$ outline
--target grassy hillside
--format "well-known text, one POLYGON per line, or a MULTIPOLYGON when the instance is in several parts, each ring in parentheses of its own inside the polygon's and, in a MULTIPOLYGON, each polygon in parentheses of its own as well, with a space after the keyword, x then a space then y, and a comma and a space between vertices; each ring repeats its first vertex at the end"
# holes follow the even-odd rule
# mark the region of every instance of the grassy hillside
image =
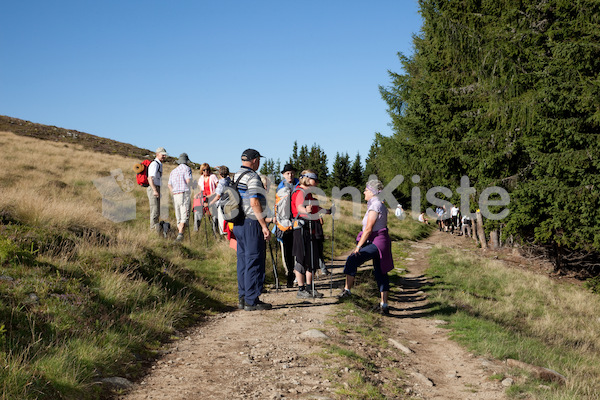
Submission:
MULTIPOLYGON (((145 190, 134 184, 134 174, 130 167, 139 159, 88 150, 83 144, 41 140, 0 131, 0 142, 4 155, 0 160, 0 258, 0 374, 0 399, 91 399, 101 397, 103 390, 99 382, 102 378, 114 376, 134 378, 144 370, 142 366, 154 357, 161 345, 180 329, 201 321, 204 315, 229 309, 237 304, 235 253, 222 241, 205 237, 203 228, 181 244, 159 237, 148 229, 148 203, 145 190), (134 200, 136 219, 114 224, 102 215, 102 196, 93 183, 98 179, 112 177, 121 196, 134 200)), ((361 223, 346 216, 336 223, 336 255, 348 250, 361 223)), ((395 222, 399 225, 415 225, 420 236, 423 228, 413 221, 395 222)), ((328 235, 325 249, 330 249, 330 220, 324 228, 328 235)), ((167 175, 176 165, 168 162, 164 167, 167 175)), ((403 233, 398 225, 397 235, 410 234, 411 230, 403 233)), ((351 206, 345 203, 342 207, 349 214, 351 206)))
MULTIPOLYGON (((134 177, 131 167, 136 159, 85 150, 83 146, 21 137, 2 131, 0 141, 5 154, 0 161, 0 211, 0 358, 5 367, 0 369, 0 398, 96 398, 100 392, 100 386, 94 383, 101 378, 115 375, 133 377, 140 371, 139 365, 151 357, 162 341, 167 340, 174 330, 199 320, 205 314, 228 308, 235 296, 235 255, 223 242, 215 243, 212 238, 207 248, 204 236, 194 237, 194 242, 179 247, 150 233, 148 226, 148 208, 145 190, 131 184, 134 177), (93 184, 94 179, 108 176, 118 168, 124 172, 120 185, 127 195, 135 198, 137 219, 114 224, 102 216, 102 197, 93 184)), ((165 167, 167 174, 174 165, 165 167)))

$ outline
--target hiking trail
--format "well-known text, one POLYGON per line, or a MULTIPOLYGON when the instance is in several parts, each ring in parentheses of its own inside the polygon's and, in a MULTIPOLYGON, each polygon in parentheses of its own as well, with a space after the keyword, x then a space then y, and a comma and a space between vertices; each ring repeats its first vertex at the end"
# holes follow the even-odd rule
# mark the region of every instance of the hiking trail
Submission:
MULTIPOLYGON (((397 393, 387 398, 456 399, 505 399, 505 388, 499 380, 489 377, 506 369, 502 362, 474 356, 449 338, 443 322, 425 318, 428 308, 427 295, 420 289, 426 280, 423 274, 427 267, 429 250, 436 244, 478 252, 472 240, 436 231, 428 238, 411 244, 406 262, 407 273, 404 277, 401 291, 390 292, 390 317, 381 317, 388 334, 388 346, 376 347, 359 336, 342 333, 333 325, 326 322, 335 319, 338 306, 337 297, 343 285, 343 261, 336 261, 333 270, 333 290, 331 296, 329 276, 316 281, 318 290, 325 295, 322 299, 308 300, 296 298, 297 288, 280 288, 279 293, 273 288, 261 296, 261 300, 274 304, 270 311, 232 311, 213 316, 185 333, 184 337, 172 343, 150 368, 148 374, 134 385, 130 391, 115 398, 122 400, 162 399, 166 400, 229 399, 336 399, 345 397, 335 394, 336 389, 353 381, 354 366, 341 364, 343 357, 320 357, 328 345, 342 344, 374 364, 375 368, 362 372, 371 384, 382 388, 396 386, 397 393), (316 330, 326 334, 326 338, 315 337, 316 330)), ((352 324, 352 313, 344 318, 352 324)))

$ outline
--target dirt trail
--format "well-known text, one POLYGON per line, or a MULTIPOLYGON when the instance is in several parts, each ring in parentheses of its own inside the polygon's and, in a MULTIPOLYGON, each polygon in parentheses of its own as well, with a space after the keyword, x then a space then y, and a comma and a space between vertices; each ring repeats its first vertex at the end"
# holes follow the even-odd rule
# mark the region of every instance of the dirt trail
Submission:
POLYGON ((340 343, 373 362, 374 370, 365 372, 371 384, 383 387, 389 398, 457 399, 505 399, 504 388, 497 380, 489 380, 490 376, 505 368, 501 362, 475 357, 449 339, 443 324, 423 317, 428 308, 426 297, 420 288, 425 281, 423 273, 426 268, 429 249, 436 244, 475 251, 468 239, 437 232, 428 239, 413 243, 406 262, 408 273, 404 280, 402 291, 390 296, 391 316, 382 318, 391 338, 389 347, 375 348, 360 337, 339 333, 336 327, 325 322, 333 319, 338 307, 336 297, 342 277, 341 263, 334 270, 334 289, 331 297, 328 277, 318 281, 317 287, 326 297, 304 302, 296 297, 296 289, 282 289, 263 294, 262 299, 275 305, 273 310, 252 312, 238 311, 218 315, 187 333, 186 337, 172 344, 171 348, 152 367, 151 372, 128 393, 119 397, 120 400, 163 399, 334 399, 343 397, 335 394, 335 389, 352 381, 353 367, 340 364, 340 357, 326 358, 318 356, 328 344, 340 343), (314 338, 306 335, 313 329, 323 332, 329 338, 314 338))

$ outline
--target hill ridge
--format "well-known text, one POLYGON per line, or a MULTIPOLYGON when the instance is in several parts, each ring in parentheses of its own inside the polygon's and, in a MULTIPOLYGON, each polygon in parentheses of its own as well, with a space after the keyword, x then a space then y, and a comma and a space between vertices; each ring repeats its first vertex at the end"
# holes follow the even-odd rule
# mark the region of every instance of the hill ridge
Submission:
POLYGON ((89 150, 128 157, 137 158, 148 158, 153 157, 154 152, 150 150, 141 148, 130 144, 71 129, 64 128, 36 123, 29 121, 8 116, 0 115, 0 131, 4 131, 11 132, 17 135, 30 137, 57 142, 63 142, 73 144, 78 144, 89 150))

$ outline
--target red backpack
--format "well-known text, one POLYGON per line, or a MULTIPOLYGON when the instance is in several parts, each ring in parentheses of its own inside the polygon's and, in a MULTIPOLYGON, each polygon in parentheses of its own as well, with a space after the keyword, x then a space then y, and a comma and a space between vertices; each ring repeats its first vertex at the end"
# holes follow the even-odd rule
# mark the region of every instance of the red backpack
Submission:
POLYGON ((145 187, 149 187, 148 174, 148 168, 152 161, 147 159, 140 163, 136 163, 133 167, 133 171, 137 173, 136 178, 138 185, 145 187))

